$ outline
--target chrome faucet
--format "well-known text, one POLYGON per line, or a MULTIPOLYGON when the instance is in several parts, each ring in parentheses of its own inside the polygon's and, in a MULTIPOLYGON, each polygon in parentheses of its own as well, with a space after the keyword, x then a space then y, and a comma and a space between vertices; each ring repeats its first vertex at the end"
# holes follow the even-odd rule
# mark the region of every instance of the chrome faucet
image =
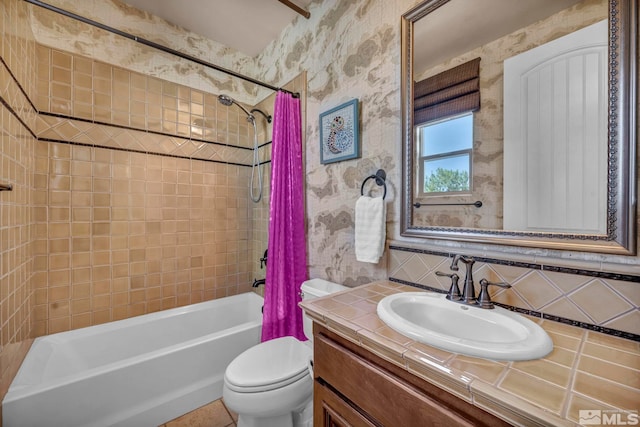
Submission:
POLYGON ((475 259, 461 255, 455 255, 453 259, 451 264, 450 269, 454 271, 459 271, 458 262, 463 262, 466 266, 466 272, 464 281, 464 285, 460 302, 467 304, 474 304, 476 301, 476 299, 473 276, 473 266, 475 262, 475 259))

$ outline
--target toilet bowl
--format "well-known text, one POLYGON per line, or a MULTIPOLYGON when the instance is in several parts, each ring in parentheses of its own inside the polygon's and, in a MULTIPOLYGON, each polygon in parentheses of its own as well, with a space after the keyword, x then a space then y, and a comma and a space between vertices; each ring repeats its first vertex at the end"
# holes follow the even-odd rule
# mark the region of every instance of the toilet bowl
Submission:
MULTIPOLYGON (((312 427, 312 400, 313 378, 310 374, 310 362, 313 356, 312 337, 312 319, 305 315, 303 319, 305 336, 310 340, 302 342, 293 337, 283 337, 261 343, 248 349, 233 360, 226 369, 223 390, 223 398, 226 406, 238 414, 238 427, 312 427)), ((302 283, 301 292, 304 301, 348 289, 347 287, 320 279, 313 279, 302 283)))

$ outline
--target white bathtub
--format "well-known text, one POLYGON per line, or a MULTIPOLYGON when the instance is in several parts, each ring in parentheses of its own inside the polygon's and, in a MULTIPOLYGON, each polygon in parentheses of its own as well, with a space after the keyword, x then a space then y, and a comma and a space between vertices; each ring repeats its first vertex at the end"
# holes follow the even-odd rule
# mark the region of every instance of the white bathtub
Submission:
POLYGON ((260 342, 263 299, 254 292, 238 295, 90 327, 37 338, 34 342, 2 402, 3 427, 12 427, 137 426, 156 426, 221 397, 225 367, 243 351, 260 342))

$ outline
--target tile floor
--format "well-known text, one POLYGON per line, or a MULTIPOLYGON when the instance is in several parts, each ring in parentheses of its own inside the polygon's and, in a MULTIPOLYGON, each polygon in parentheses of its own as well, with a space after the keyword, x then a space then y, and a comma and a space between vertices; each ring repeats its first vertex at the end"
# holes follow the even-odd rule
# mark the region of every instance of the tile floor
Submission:
POLYGON ((227 409, 221 399, 210 403, 160 426, 161 427, 235 427, 237 420, 237 414, 227 409))

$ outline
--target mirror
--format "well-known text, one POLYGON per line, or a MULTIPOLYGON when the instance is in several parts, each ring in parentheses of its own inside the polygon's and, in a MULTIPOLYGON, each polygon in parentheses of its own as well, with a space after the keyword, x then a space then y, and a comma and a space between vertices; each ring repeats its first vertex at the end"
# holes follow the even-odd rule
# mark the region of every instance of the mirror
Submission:
MULTIPOLYGON (((637 72, 636 68, 637 6, 635 0, 540 0, 525 2, 506 0, 485 0, 473 2, 458 0, 427 0, 404 14, 402 20, 403 178, 401 236, 467 241, 540 248, 632 255, 636 250, 636 142, 637 72), (571 115, 555 122, 563 124, 562 134, 551 138, 542 131, 544 138, 533 140, 521 150, 525 132, 512 127, 521 117, 526 129, 532 112, 511 99, 521 97, 523 86, 513 88, 510 64, 524 56, 538 56, 538 48, 559 43, 565 39, 583 39, 582 33, 573 33, 599 23, 605 40, 600 58, 600 83, 587 80, 583 87, 598 87, 601 99, 598 116, 588 115, 582 118, 583 125, 575 124, 571 115), (425 154, 424 117, 414 119, 414 106, 420 109, 422 100, 414 103, 414 96, 427 80, 479 57, 479 110, 473 111, 472 150, 468 157, 468 185, 455 190, 430 188, 426 185, 429 153, 425 154), (545 225, 548 220, 530 221, 562 205, 566 207, 555 215, 569 219, 563 224, 545 225), (533 165, 534 161, 559 158, 568 166, 554 173, 551 165, 533 165), (584 227, 574 228, 576 212, 592 215, 584 227), (518 199, 524 200, 521 210, 511 213, 518 199), (593 152, 595 165, 581 162, 593 152), (584 148, 586 139, 595 141, 596 148, 584 148), (599 130, 585 126, 584 121, 600 124, 599 130), (537 178, 530 174, 534 168, 544 171, 537 178), (577 205, 582 191, 587 204, 577 205), (567 144, 564 154, 559 154, 557 146, 567 144), (594 194, 603 199, 599 207, 594 201, 594 194), (602 170, 601 177, 592 172, 597 166, 602 170), (564 193, 552 194, 558 187, 565 188, 564 193), (583 170, 582 175, 572 175, 574 169, 583 170)), ((568 88, 565 99, 573 102, 579 97, 568 88)), ((427 122, 428 126, 447 121, 447 117, 427 122)), ((547 111, 540 101, 536 117, 547 111)), ((556 98, 560 90, 554 86, 549 92, 556 98)), ((527 71, 538 66, 524 65, 527 71)), ((546 90, 538 89, 532 92, 543 94, 546 90)))

